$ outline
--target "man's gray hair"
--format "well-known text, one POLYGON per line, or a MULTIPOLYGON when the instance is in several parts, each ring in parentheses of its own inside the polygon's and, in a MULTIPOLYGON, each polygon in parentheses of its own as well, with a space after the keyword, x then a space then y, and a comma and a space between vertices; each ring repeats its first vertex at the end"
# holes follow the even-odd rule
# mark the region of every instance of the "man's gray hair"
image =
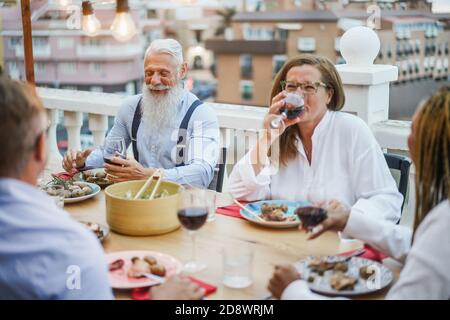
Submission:
POLYGON ((173 39, 158 39, 153 41, 152 41, 150 45, 147 49, 145 54, 144 59, 150 54, 157 53, 163 53, 168 54, 174 57, 178 64, 180 65, 184 62, 183 56, 183 52, 181 44, 177 41, 173 39))

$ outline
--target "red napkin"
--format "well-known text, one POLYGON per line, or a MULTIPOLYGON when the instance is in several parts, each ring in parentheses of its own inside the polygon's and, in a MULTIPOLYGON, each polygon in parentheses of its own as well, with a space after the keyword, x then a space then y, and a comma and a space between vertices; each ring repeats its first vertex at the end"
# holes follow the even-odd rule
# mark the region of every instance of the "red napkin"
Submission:
POLYGON ((52 176, 56 177, 62 180, 69 180, 73 178, 73 176, 77 174, 78 172, 78 170, 73 170, 71 173, 67 172, 53 173, 52 176))
MULTIPOLYGON (((143 288, 137 288, 132 290, 132 299, 135 300, 151 300, 151 296, 150 294, 149 287, 145 287, 143 288)), ((188 276, 189 280, 195 283, 205 290, 205 296, 207 296, 217 291, 217 287, 215 286, 207 283, 193 277, 188 276)))
MULTIPOLYGON (((240 213, 240 209, 242 209, 237 205, 228 205, 230 206, 221 207, 217 208, 216 211, 217 213, 228 216, 239 218, 243 218, 240 213)), ((241 201, 242 204, 244 205, 250 202, 245 202, 241 201)))
MULTIPOLYGON (((360 256, 360 257, 375 261, 381 263, 383 259, 385 259, 387 256, 379 251, 367 244, 364 244, 365 253, 360 256)), ((353 250, 351 251, 350 251, 339 254, 341 256, 348 256, 357 250, 353 250)))

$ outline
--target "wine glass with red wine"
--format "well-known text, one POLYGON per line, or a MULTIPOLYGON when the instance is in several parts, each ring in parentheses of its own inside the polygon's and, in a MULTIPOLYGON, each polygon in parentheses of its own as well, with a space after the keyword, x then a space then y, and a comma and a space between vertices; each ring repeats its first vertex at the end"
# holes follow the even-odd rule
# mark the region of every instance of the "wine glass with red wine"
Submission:
POLYGON ((126 147, 124 139, 120 137, 107 137, 105 140, 103 151, 103 156, 104 162, 110 164, 115 164, 112 162, 112 158, 117 157, 124 159, 126 158, 126 147))
POLYGON ((206 268, 206 264, 201 262, 196 261, 196 246, 195 241, 196 231, 202 227, 207 220, 209 210, 208 206, 207 197, 205 190, 193 188, 183 190, 180 194, 178 210, 178 218, 182 226, 187 229, 192 243, 192 253, 191 260, 184 265, 183 270, 188 273, 192 273, 200 271, 206 268))

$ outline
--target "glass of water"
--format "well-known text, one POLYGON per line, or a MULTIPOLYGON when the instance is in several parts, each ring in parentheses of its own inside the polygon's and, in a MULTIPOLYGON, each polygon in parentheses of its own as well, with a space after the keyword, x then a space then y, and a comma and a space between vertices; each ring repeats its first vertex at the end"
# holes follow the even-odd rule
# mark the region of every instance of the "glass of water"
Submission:
POLYGON ((250 286, 253 282, 253 263, 254 253, 251 246, 242 244, 238 246, 226 247, 222 248, 223 270, 223 284, 228 287, 233 288, 244 288, 250 286))
POLYGON ((215 220, 216 216, 215 217, 216 209, 216 191, 210 190, 205 190, 207 200, 208 210, 208 216, 207 221, 210 222, 215 220))

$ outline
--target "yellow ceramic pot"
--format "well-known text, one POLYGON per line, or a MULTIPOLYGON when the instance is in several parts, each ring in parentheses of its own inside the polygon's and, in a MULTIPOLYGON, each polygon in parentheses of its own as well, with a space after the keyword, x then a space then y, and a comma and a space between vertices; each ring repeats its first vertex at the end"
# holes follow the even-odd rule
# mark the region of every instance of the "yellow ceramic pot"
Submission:
MULTIPOLYGON (((141 236, 156 235, 170 232, 180 227, 177 215, 178 201, 179 193, 183 187, 181 185, 167 181, 162 181, 159 188, 158 193, 165 190, 169 193, 169 196, 152 200, 137 200, 127 199, 126 195, 128 191, 134 196, 144 184, 146 180, 136 180, 113 184, 105 189, 106 207, 107 222, 113 231, 126 235, 137 236, 141 236)), ((148 188, 153 188, 154 182, 148 188)))

